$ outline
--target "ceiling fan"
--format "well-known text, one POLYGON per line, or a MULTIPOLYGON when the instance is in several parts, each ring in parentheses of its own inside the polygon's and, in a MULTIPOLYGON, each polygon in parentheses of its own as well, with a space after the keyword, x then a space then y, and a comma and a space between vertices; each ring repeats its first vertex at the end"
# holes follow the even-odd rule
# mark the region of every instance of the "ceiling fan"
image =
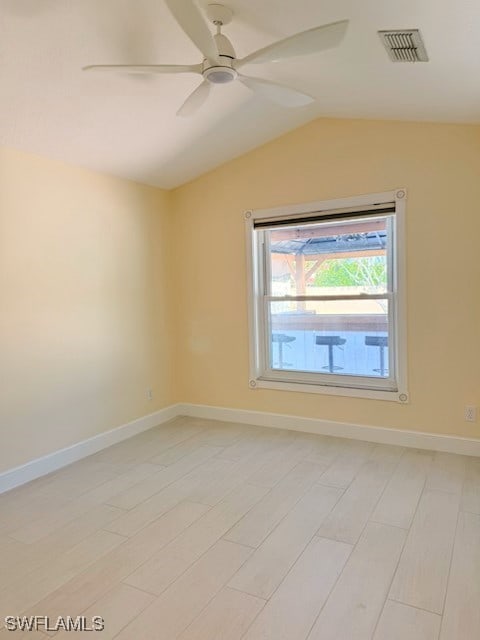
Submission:
POLYGON ((166 0, 167 6, 181 27, 204 56, 203 63, 193 65, 90 65, 83 68, 84 71, 116 71, 130 73, 153 74, 191 73, 201 75, 204 80, 189 96, 177 112, 178 116, 189 116, 194 114, 204 103, 208 97, 213 85, 225 84, 238 80, 251 90, 276 103, 286 107, 299 107, 313 102, 314 98, 289 87, 264 79, 243 75, 240 71, 245 65, 269 62, 274 62, 284 59, 318 52, 338 46, 344 37, 348 24, 347 20, 336 22, 313 28, 286 38, 254 52, 241 59, 237 59, 234 48, 227 37, 222 32, 222 27, 230 23, 234 14, 229 8, 219 4, 208 5, 206 12, 208 18, 216 28, 214 36, 193 0, 166 0))

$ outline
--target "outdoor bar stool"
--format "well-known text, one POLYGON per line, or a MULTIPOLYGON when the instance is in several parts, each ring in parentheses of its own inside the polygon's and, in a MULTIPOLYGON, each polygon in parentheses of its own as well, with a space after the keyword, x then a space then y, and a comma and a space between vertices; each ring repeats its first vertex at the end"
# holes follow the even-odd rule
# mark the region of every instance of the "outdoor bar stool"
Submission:
POLYGON ((337 335, 333 336, 316 336, 316 344, 322 346, 328 346, 328 365, 321 368, 327 369, 331 374, 336 370, 344 369, 342 367, 334 365, 333 348, 335 346, 340 346, 346 344, 346 339, 337 335))
POLYGON ((283 360, 283 345, 295 341, 297 337, 289 336, 285 334, 277 333, 272 334, 272 342, 276 343, 278 344, 279 368, 283 369, 284 365, 289 366, 293 366, 289 363, 285 363, 283 360))
POLYGON ((371 346, 379 348, 379 368, 372 369, 376 372, 379 372, 382 377, 384 376, 387 370, 385 367, 385 349, 388 348, 388 336, 365 336, 365 346, 371 346))

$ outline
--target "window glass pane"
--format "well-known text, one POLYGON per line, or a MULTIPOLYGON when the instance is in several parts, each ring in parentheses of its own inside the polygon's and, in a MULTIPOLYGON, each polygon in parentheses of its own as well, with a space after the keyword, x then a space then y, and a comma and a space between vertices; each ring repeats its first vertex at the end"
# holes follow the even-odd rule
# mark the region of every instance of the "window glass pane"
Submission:
POLYGON ((269 302, 269 316, 270 364, 272 369, 322 373, 329 374, 387 378, 389 374, 388 341, 388 299, 377 300, 321 301, 307 301, 303 310, 299 312, 294 301, 269 302))
MULTIPOLYGON (((372 218, 361 220, 352 220, 333 223, 323 223, 267 230, 268 239, 271 280, 270 293, 275 296, 292 295, 325 295, 371 293, 381 294, 388 291, 387 247, 388 235, 387 218, 372 218)), ((303 310, 303 303, 297 303, 297 310, 303 310)))

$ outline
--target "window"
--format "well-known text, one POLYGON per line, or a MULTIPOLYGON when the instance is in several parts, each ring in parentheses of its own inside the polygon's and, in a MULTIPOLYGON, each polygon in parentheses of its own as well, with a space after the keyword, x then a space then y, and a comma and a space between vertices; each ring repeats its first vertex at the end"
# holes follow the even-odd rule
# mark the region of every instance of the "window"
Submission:
POLYGON ((279 209, 245 212, 250 260, 249 289, 251 342, 250 365, 250 388, 262 387, 408 401, 406 386, 406 347, 404 261, 404 214, 406 193, 404 189, 393 192, 325 202, 319 202, 279 209))

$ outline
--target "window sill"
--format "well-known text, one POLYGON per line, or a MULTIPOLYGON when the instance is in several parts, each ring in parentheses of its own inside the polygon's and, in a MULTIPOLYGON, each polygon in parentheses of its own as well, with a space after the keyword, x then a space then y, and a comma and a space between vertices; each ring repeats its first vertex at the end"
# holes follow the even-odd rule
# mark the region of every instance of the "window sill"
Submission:
POLYGON ((329 385, 312 384, 263 379, 259 378, 250 381, 249 385, 251 390, 262 389, 270 389, 286 391, 309 393, 330 395, 397 402, 401 404, 408 404, 409 401, 408 394, 405 390, 399 390, 391 391, 344 387, 329 385))

